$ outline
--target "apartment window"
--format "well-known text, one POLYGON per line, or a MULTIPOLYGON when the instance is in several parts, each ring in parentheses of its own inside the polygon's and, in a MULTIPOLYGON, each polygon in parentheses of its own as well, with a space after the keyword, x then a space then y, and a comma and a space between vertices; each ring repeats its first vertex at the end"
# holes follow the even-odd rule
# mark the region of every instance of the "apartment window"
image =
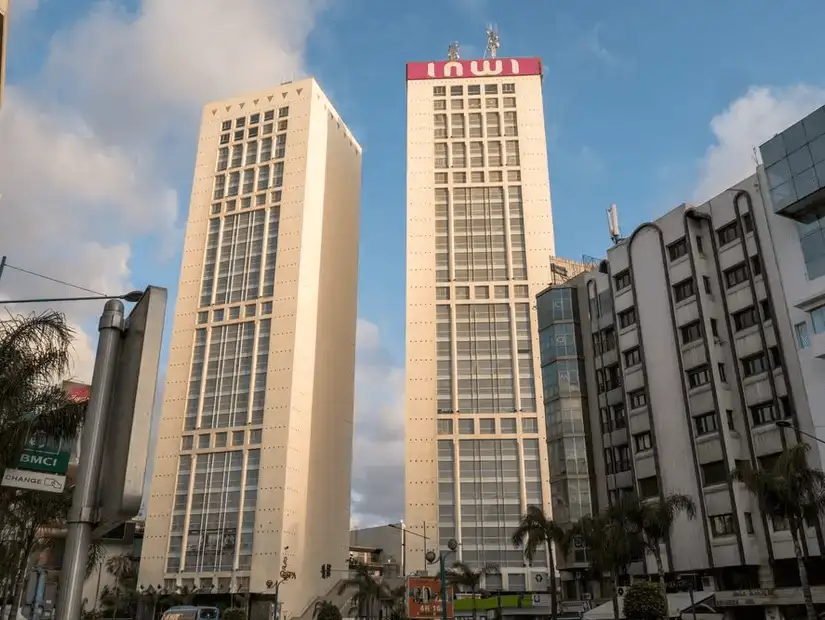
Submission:
POLYGON ((451 138, 465 138, 464 114, 451 114, 451 138))
POLYGON ((720 460, 715 462, 707 463, 701 465, 702 477, 704 486, 709 486, 717 484, 726 483, 728 479, 728 469, 725 462, 720 460))
POLYGON ((742 359, 743 373, 745 378, 751 377, 769 371, 769 365, 767 357, 762 352, 742 359))
POLYGON ((236 128, 240 128, 245 126, 245 117, 241 117, 236 119, 235 124, 236 128))
POLYGON ((630 270, 626 270, 614 276, 615 288, 617 292, 622 290, 630 286, 631 282, 630 270))
POLYGON ((643 388, 629 393, 629 397, 630 405, 631 409, 636 409, 645 406, 647 403, 646 394, 643 388))
POLYGON ((498 99, 494 97, 489 97, 485 99, 485 107, 488 108, 492 108, 494 109, 499 107, 498 104, 498 99))
POLYGON ((694 389, 710 383, 710 371, 707 365, 703 365, 701 366, 687 371, 688 383, 690 389, 694 389))
POLYGON ((595 353, 599 355, 614 349, 616 344, 614 328, 610 327, 599 332, 593 337, 595 353))
POLYGON ((227 131, 231 130, 231 121, 222 121, 221 130, 223 131, 227 131))
POLYGON ((624 363, 626 368, 630 368, 637 365, 641 364, 642 359, 641 356, 641 352, 638 346, 623 353, 624 363))
POLYGON ((800 322, 795 325, 794 328, 796 339, 798 349, 802 349, 807 348, 810 344, 810 338, 808 330, 807 322, 800 322))
POLYGON ((716 412, 711 412, 694 417, 694 425, 697 437, 698 436, 706 435, 718 431, 716 412))
POLYGON ((487 94, 498 94, 498 85, 496 84, 487 84, 485 85, 484 86, 484 93, 487 94))
POLYGON ((475 85, 468 85, 467 91, 468 95, 479 95, 481 92, 481 86, 477 84, 475 85))
POLYGON ((778 346, 774 346, 769 348, 769 352, 771 367, 775 369, 783 367, 783 360, 778 346))
POLYGON ((597 370, 598 392, 601 393, 617 388, 621 385, 621 377, 618 365, 613 365, 597 370))
POLYGON ((762 319, 766 322, 772 320, 772 316, 771 307, 770 303, 768 299, 760 300, 759 304, 762 315, 762 319))
POLYGON ((443 169, 448 167, 448 147, 447 143, 434 143, 434 164, 436 169, 443 169))
POLYGON ((469 110, 470 109, 480 109, 481 107, 481 99, 479 98, 471 98, 467 100, 469 110))
POLYGON ((234 132, 233 137, 233 141, 239 141, 244 139, 244 130, 238 130, 234 132))
POLYGON ((721 382, 727 383, 726 371, 724 363, 720 363, 719 362, 718 367, 721 382))
POLYGON ((491 418, 484 418, 479 420, 479 434, 495 434, 495 420, 491 418))
POLYGON ((448 181, 448 174, 445 172, 436 172, 434 175, 434 182, 437 184, 446 184, 448 181))
POLYGON ((608 448, 605 452, 607 467, 607 473, 618 473, 631 470, 630 452, 627 445, 614 447, 612 451, 608 448))
POLYGON ((514 97, 504 97, 503 100, 503 107, 506 108, 515 108, 516 106, 516 98, 514 97))
POLYGON ((517 111, 505 111, 504 114, 504 136, 518 136, 517 111))
POLYGON ((668 246, 668 251, 669 257, 671 261, 675 261, 684 256, 687 255, 688 249, 687 238, 683 238, 668 246))
POLYGON ((457 96, 462 96, 463 94, 463 86, 461 85, 454 85, 450 87, 450 95, 454 97, 457 96))
POLYGON ((600 410, 600 419, 601 429, 602 433, 604 433, 612 431, 612 421, 610 413, 610 409, 607 407, 601 407, 600 410))
POLYGON ((735 530, 734 519, 732 513, 709 516, 711 533, 713 537, 722 537, 735 534, 735 530))
POLYGON ((695 321, 680 328, 683 345, 700 339, 702 335, 701 323, 699 321, 695 321))
POLYGON ((281 132, 282 131, 286 131, 288 127, 288 120, 279 120, 277 124, 277 131, 281 132))
POLYGON ((754 276, 758 276, 762 274, 762 266, 760 257, 758 255, 750 257, 751 267, 754 276))
POLYGON ((270 121, 274 120, 274 110, 269 110, 264 113, 264 121, 270 121))
POLYGON ((677 303, 688 299, 694 295, 695 291, 693 278, 688 278, 674 285, 673 284, 674 298, 677 303))
POLYGON ((699 254, 704 254, 703 244, 703 240, 701 236, 702 235, 696 235, 695 239, 696 243, 697 250, 699 254))
POLYGON ((437 431, 439 435, 451 435, 453 432, 453 420, 449 418, 439 418, 437 421, 437 431))
POLYGON ((736 431, 734 416, 734 412, 731 410, 726 410, 726 417, 729 430, 736 431))
POLYGON ((752 217, 750 213, 744 213, 741 218, 743 226, 745 233, 753 232, 753 221, 752 217))
POLYGON ((454 142, 452 145, 452 167, 457 168, 465 168, 467 164, 466 143, 464 142, 454 142))
POLYGON ((284 118, 288 116, 289 112, 289 108, 290 107, 287 106, 279 108, 278 113, 278 117, 280 118, 284 118))
POLYGON ((620 430, 626 428, 627 422, 625 410, 623 404, 619 403, 612 407, 612 418, 614 427, 616 430, 620 430))
POLYGON ((735 221, 724 226, 717 231, 717 234, 720 247, 728 244, 734 241, 738 238, 739 234, 737 222, 735 221))
POLYGON ((737 332, 744 330, 757 325, 759 321, 757 312, 755 306, 749 307, 733 314, 734 325, 737 332))
POLYGON ((617 314, 620 327, 622 329, 629 327, 635 324, 637 320, 635 309, 636 308, 632 307, 628 309, 617 314))
POLYGON ((518 140, 507 140, 505 143, 505 155, 506 159, 505 164, 508 166, 520 166, 519 144, 518 140))
POLYGON ((650 432, 643 432, 634 435, 634 441, 636 452, 640 452, 652 449, 652 436, 650 432))
POLYGON ((744 512, 744 520, 747 534, 754 534, 754 528, 752 516, 751 512, 744 512))
POLYGON ((192 450, 194 446, 193 435, 184 435, 182 438, 181 450, 192 450))
POLYGON ((447 118, 445 114, 436 114, 434 117, 434 137, 437 139, 443 139, 447 137, 447 118))
POLYGON ((500 420, 500 432, 503 434, 515 434, 517 431, 517 423, 515 418, 504 418, 500 420))
POLYGON ((230 135, 229 133, 225 133, 220 136, 220 144, 228 144, 230 141, 230 135))
POLYGON ((712 296, 713 292, 710 278, 708 276, 704 275, 702 277, 704 289, 706 294, 712 296))
POLYGON ((754 405, 749 408, 753 427, 762 426, 776 421, 783 418, 775 405, 772 401, 767 401, 762 403, 754 405))
POLYGON ((825 305, 816 308, 810 312, 812 323, 814 333, 816 334, 825 332, 825 305))
POLYGON ((638 479, 639 487, 639 493, 641 498, 644 499, 652 498, 658 496, 659 492, 658 481, 654 475, 650 477, 642 478, 638 479))
POLYGON ((747 266, 744 262, 728 269, 724 272, 724 276, 726 287, 729 289, 748 280, 748 275, 747 266))
POLYGON ((455 110, 462 110, 464 107, 464 103, 463 99, 452 99, 451 102, 450 109, 455 110))
POLYGON ((516 92, 515 89, 515 83, 506 83, 502 84, 502 93, 508 94, 512 94, 516 92))

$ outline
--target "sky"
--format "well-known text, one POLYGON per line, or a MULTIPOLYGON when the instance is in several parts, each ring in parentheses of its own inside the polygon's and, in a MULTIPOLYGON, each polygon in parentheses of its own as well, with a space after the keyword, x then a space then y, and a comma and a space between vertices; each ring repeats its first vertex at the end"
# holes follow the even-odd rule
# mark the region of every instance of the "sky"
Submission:
MULTIPOLYGON (((541 56, 544 66, 544 98, 556 248, 563 257, 603 256, 609 244, 604 209, 616 202, 624 233, 684 202, 699 203, 754 171, 754 147, 825 102, 825 69, 818 44, 825 6, 820 0, 711 2, 516 0, 505 3, 486 0, 182 0, 12 0, 6 97, 0 119, 0 252, 14 265, 110 295, 153 284, 167 287, 174 303, 201 108, 211 100, 266 88, 305 75, 315 76, 363 147, 353 522, 364 526, 403 517, 403 458, 405 159, 405 62, 445 58, 449 42, 457 39, 464 59, 482 55, 487 23, 496 23, 501 38, 500 56, 541 56)), ((99 303, 60 305, 77 329, 75 375, 90 378, 99 303)), ((8 269, 0 280, 0 299, 70 295, 78 291, 8 269)))

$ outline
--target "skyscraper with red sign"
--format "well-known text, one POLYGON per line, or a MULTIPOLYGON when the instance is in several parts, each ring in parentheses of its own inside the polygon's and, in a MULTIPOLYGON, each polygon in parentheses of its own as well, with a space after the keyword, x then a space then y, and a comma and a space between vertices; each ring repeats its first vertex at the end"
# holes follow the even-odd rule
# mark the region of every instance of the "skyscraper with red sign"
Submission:
MULTIPOLYGON (((450 537, 461 542, 455 557, 474 567, 495 562, 503 575, 487 577, 488 588, 499 584, 511 590, 546 589, 547 556, 542 552, 529 567, 518 549, 514 551, 510 537, 527 505, 538 505, 550 512, 550 485, 540 367, 534 296, 550 283, 549 257, 555 254, 542 91, 542 66, 539 58, 496 58, 498 40, 493 31, 486 59, 459 59, 456 47, 450 46, 450 60, 407 63, 407 212, 406 495, 407 559, 411 570, 424 569, 424 549, 445 550, 450 537)), ((561 420, 562 411, 547 412, 548 419, 561 420)), ((574 363, 570 369, 559 367, 559 374, 576 372, 574 363)))

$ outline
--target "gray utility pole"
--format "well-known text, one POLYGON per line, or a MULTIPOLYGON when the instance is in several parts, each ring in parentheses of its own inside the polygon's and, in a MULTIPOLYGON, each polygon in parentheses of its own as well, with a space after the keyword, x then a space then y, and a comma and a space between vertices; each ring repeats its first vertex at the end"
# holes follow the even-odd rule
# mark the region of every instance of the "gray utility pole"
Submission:
POLYGON ((97 522, 98 486, 103 458, 107 419, 112 395, 122 334, 125 328, 124 307, 122 301, 114 299, 106 302, 99 324, 99 339, 93 374, 92 389, 86 412, 80 455, 72 503, 67 520, 68 525, 60 583, 56 620, 78 620, 81 614, 83 585, 85 580, 85 568, 92 538, 92 532, 97 522))

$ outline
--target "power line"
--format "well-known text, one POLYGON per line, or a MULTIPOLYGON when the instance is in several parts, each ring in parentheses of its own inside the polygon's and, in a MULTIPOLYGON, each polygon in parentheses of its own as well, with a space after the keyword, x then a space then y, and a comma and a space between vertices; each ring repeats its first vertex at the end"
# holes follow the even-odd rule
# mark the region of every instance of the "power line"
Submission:
POLYGON ((6 262, 4 267, 11 269, 50 281, 72 288, 96 295, 103 297, 102 293, 77 285, 58 279, 47 276, 36 272, 12 265, 6 262))

